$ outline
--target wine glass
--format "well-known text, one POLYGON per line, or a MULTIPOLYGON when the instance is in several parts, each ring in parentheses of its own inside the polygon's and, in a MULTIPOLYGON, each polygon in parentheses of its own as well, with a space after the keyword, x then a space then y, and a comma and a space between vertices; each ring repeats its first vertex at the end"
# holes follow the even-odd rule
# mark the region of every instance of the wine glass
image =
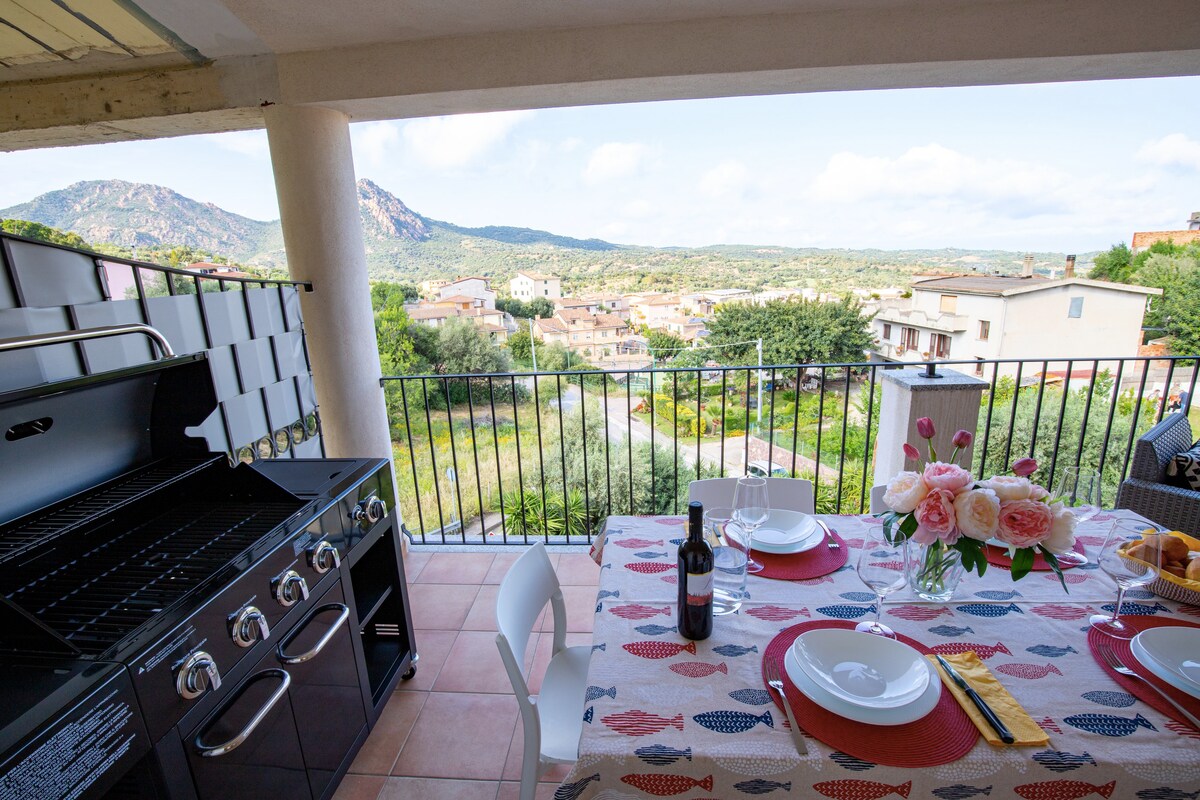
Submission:
POLYGON ((1149 547, 1143 549, 1138 559, 1131 558, 1121 551, 1121 546, 1143 534, 1150 526, 1130 520, 1116 520, 1096 556, 1097 565, 1117 583, 1117 599, 1111 616, 1103 614, 1092 615, 1089 619, 1091 626, 1115 638, 1131 640, 1137 631, 1120 621, 1119 616, 1124 593, 1127 589, 1145 585, 1158 578, 1161 565, 1161 549, 1149 547))
POLYGON ((884 597, 901 589, 906 585, 907 539, 902 539, 893 544, 884 537, 881 528, 867 532, 857 563, 857 574, 864 584, 877 595, 875 619, 870 622, 859 622, 854 630, 895 639, 896 635, 890 628, 880 622, 884 597))
POLYGON ((733 506, 735 519, 746 532, 746 543, 748 559, 747 569, 749 573, 761 572, 765 567, 753 558, 752 551, 753 534, 769 518, 769 505, 766 479, 761 478, 745 476, 738 479, 735 489, 733 506))
MULTIPOLYGON (((1072 466, 1065 469, 1057 484, 1052 499, 1062 501, 1080 523, 1096 516, 1100 510, 1101 478, 1099 471, 1091 470, 1078 466, 1072 466)), ((1060 566, 1080 566, 1089 562, 1086 556, 1072 550, 1055 556, 1060 566)))

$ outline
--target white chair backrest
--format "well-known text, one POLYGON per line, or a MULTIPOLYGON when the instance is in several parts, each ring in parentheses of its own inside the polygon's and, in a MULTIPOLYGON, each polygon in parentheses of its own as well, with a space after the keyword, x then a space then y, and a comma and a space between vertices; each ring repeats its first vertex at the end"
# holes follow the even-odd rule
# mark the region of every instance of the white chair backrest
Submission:
MULTIPOLYGON (((501 582, 497 597, 496 612, 501 654, 519 699, 528 696, 523 669, 524 655, 535 623, 548 601, 554 605, 556 628, 559 627, 560 605, 565 610, 559 583, 542 542, 538 542, 519 557, 501 582)), ((555 630, 556 644, 561 634, 555 630)))
POLYGON ((886 485, 878 485, 871 488, 869 512, 873 514, 879 513, 889 510, 883 501, 883 497, 886 491, 886 485))
MULTIPOLYGON (((812 482, 807 480, 786 478, 766 478, 770 507, 780 509, 812 514, 815 510, 812 482)), ((689 484, 689 501, 700 501, 706 508, 732 508, 737 478, 717 478, 693 481, 689 484)))

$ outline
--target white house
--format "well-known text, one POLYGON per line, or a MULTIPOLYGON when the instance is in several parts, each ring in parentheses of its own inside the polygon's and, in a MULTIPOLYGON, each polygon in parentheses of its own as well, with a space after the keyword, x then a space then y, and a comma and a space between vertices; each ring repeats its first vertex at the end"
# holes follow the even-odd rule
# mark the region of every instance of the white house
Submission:
MULTIPOLYGON (((883 302, 872 324, 878 344, 873 356, 881 361, 916 362, 932 359, 951 360, 1078 358, 1137 356, 1142 340, 1143 317, 1149 297, 1161 294, 1161 290, 1071 277, 1053 280, 1032 276, 968 276, 929 278, 912 284, 912 298, 883 302)), ((984 365, 953 365, 953 369, 970 374, 984 375, 984 365)), ((1014 374, 1016 365, 1001 365, 1000 374, 1014 374)))
POLYGON ((491 290, 489 279, 481 277, 463 277, 436 288, 436 299, 443 301, 460 296, 464 296, 478 300, 477 306, 489 309, 495 309, 496 293, 491 290))
POLYGON ((540 298, 555 300, 561 298, 561 279, 553 275, 524 271, 518 271, 510 281, 510 292, 513 298, 525 302, 540 298))

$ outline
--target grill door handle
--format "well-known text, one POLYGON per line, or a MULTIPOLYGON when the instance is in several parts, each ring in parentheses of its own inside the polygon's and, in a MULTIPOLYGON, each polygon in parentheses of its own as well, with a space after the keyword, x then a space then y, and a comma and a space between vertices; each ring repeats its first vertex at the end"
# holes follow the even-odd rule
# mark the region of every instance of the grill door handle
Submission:
POLYGON ((293 656, 286 655, 283 650, 287 643, 281 646, 279 652, 279 659, 283 665, 294 665, 306 662, 317 656, 327 645, 340 628, 348 619, 350 611, 346 604, 330 604, 316 609, 310 619, 323 611, 335 609, 340 609, 339 616, 313 648, 304 653, 293 656))
POLYGON ((217 757, 225 755, 237 749, 251 736, 256 728, 286 694, 291 682, 291 676, 283 669, 270 669, 258 674, 262 676, 272 676, 281 678, 281 682, 279 687, 256 713, 238 735, 219 745, 209 746, 202 743, 203 734, 197 735, 195 745, 200 755, 204 757, 217 757))

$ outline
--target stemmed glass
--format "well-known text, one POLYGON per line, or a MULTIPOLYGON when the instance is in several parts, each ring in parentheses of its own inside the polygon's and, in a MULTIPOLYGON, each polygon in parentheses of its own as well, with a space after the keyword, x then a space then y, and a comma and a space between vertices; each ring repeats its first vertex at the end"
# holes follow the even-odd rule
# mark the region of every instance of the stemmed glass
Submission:
POLYGON ((769 516, 769 505, 766 479, 761 478, 745 476, 738 479, 735 489, 733 506, 735 519, 746 532, 746 543, 748 559, 747 570, 750 574, 763 571, 764 566, 753 558, 752 545, 754 532, 766 522, 769 516))
POLYGON ((1092 615, 1089 619, 1091 626, 1104 633, 1118 639, 1132 639, 1136 631, 1120 621, 1119 617, 1124 594, 1127 589, 1145 585, 1158 578, 1161 565, 1161 549, 1152 547, 1143 548, 1137 560, 1128 556, 1119 549, 1127 542, 1136 541, 1137 536, 1145 533, 1148 525, 1130 520, 1117 520, 1113 524, 1096 558, 1099 567, 1115 581, 1118 587, 1116 603, 1111 616, 1103 614, 1092 615))
POLYGON ((894 544, 888 541, 882 534, 882 529, 875 529, 866 535, 857 564, 857 572, 863 583, 877 595, 875 619, 870 622, 859 622, 854 630, 895 639, 896 635, 890 628, 880 622, 884 597, 902 589, 906 584, 907 540, 903 539, 894 544))
MULTIPOLYGON (((1080 523, 1096 516, 1100 512, 1101 478, 1099 471, 1073 466, 1065 469, 1057 484, 1052 499, 1063 501, 1080 523)), ((1061 566, 1080 566, 1087 563, 1087 557, 1074 551, 1069 551, 1055 556, 1061 566)))

